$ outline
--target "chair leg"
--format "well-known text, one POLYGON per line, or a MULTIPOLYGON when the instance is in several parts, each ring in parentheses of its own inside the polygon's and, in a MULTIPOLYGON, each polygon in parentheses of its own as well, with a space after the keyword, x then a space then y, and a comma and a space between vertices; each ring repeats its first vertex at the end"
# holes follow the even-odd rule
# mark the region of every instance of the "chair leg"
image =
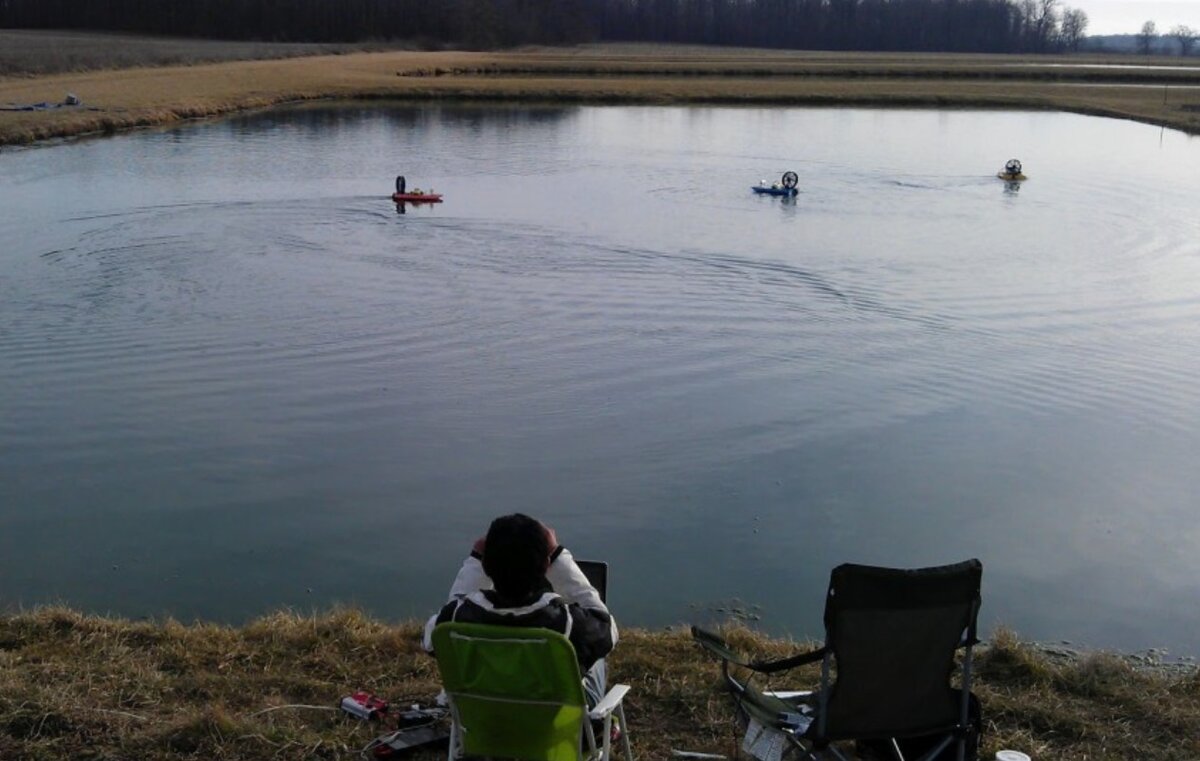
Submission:
MULTIPOLYGON (((938 745, 922 756, 918 761, 930 761, 940 757, 942 753, 947 747, 956 742, 953 736, 947 736, 940 741, 938 745)), ((956 754, 962 750, 965 746, 961 742, 957 742, 958 750, 956 750, 956 754)))
MULTIPOLYGON (((588 746, 587 761, 594 761, 597 757, 597 747, 594 732, 590 720, 586 716, 581 725, 581 731, 588 746)), ((580 759, 584 755, 581 749, 580 754, 580 759)))
POLYGON ((792 747, 800 749, 803 753, 803 758, 809 759, 809 761, 821 761, 829 754, 840 761, 849 761, 836 747, 829 745, 819 749, 815 748, 804 748, 798 745, 792 747))
POLYGON ((457 761, 458 756, 458 725, 456 720, 452 718, 451 723, 448 752, 448 761, 457 761))
POLYGON ((616 710, 620 723, 621 738, 624 754, 626 761, 633 761, 633 757, 629 735, 629 725, 626 720, 623 708, 623 703, 619 703, 616 710))

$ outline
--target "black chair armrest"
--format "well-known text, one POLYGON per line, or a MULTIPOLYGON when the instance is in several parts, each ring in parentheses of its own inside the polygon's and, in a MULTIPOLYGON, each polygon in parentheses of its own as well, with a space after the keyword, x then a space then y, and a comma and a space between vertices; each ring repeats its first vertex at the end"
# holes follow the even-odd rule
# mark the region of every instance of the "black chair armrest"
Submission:
POLYGON ((691 631, 694 641, 704 649, 715 655, 722 660, 750 668, 752 664, 734 652, 722 638, 718 635, 693 625, 691 631))
POLYGON ((725 661, 748 668, 761 673, 774 673, 821 660, 827 651, 825 647, 774 661, 749 661, 734 652, 720 636, 696 626, 691 626, 692 637, 700 646, 725 661))
POLYGON ((774 661, 755 661, 748 666, 756 671, 769 674, 787 670, 803 665, 822 660, 826 654, 827 648, 823 646, 815 650, 802 653, 774 661))

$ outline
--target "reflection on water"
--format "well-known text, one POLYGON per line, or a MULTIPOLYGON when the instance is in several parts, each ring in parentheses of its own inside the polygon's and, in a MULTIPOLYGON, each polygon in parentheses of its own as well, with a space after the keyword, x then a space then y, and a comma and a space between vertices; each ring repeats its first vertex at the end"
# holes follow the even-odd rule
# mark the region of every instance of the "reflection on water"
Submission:
POLYGON ((495 513, 520 509, 548 519, 577 554, 611 561, 613 603, 624 622, 651 625, 685 620, 735 597, 770 630, 814 635, 830 567, 844 561, 920 566, 978 556, 986 564, 984 617, 1034 637, 1200 651, 1200 540, 1192 514, 1200 489, 1200 301, 1199 142, 1142 125, 1059 114, 845 109, 392 107, 304 108, 0 156, 0 588, 0 604, 63 600, 95 610, 239 619, 282 605, 310 607, 351 600, 393 619, 433 610, 470 541, 495 513), (397 207, 389 199, 395 175, 445 194, 444 204, 397 207), (801 176, 795 200, 754 195, 748 186, 791 169, 801 176), (1022 186, 995 178, 995 167, 1018 154, 1031 179, 1022 186))

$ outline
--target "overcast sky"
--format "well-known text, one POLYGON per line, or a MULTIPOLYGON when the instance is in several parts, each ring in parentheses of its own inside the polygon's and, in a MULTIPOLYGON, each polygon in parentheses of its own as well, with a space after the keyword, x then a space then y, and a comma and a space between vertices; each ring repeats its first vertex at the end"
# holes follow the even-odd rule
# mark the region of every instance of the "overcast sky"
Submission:
POLYGON ((1200 0, 1061 0, 1060 4, 1066 7, 1080 8, 1086 12, 1089 18, 1087 33, 1093 35, 1116 34, 1136 34, 1146 20, 1154 20, 1160 34, 1168 32, 1170 28, 1178 24, 1184 24, 1200 31, 1200 0))

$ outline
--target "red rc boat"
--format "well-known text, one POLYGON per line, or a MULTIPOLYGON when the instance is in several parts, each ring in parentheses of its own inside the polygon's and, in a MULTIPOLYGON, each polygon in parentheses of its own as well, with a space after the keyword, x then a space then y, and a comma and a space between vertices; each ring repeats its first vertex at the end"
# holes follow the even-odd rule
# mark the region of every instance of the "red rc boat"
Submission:
POLYGON ((391 196, 394 203, 438 203, 442 202, 442 195, 431 192, 424 192, 418 189, 408 192, 406 189, 406 181, 403 175, 396 178, 396 192, 391 196))

